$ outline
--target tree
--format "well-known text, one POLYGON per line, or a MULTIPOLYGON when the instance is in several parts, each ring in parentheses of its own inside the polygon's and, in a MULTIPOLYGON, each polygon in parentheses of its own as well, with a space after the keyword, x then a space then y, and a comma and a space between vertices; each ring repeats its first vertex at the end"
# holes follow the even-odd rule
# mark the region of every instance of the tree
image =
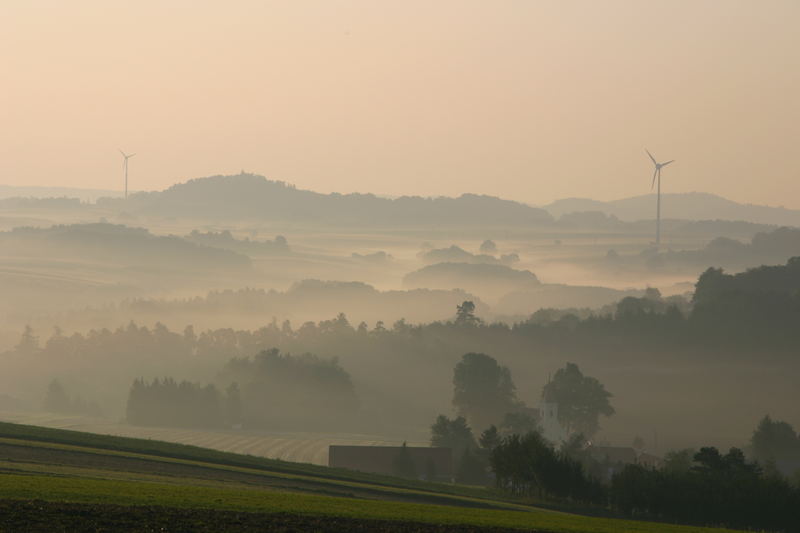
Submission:
POLYGON ((662 300, 662 296, 660 290, 657 288, 651 287, 647 287, 645 290, 644 298, 653 301, 657 301, 657 302, 662 300))
POLYGON ((193 325, 187 325, 184 329, 183 336, 184 340, 191 345, 197 342, 197 338, 194 329, 193 325))
POLYGON ((593 501, 598 502, 604 500, 604 490, 598 483, 586 474, 581 463, 561 452, 556 451, 537 431, 522 435, 515 434, 504 438, 491 454, 490 463, 499 488, 520 495, 547 495, 559 498, 586 502, 593 501))
POLYGON ((71 411, 71 403, 62 384, 57 379, 53 379, 49 384, 44 403, 45 410, 56 413, 63 413, 71 411))
POLYGON ((227 424, 231 426, 241 424, 243 416, 243 405, 240 390, 237 382, 232 382, 226 390, 225 409, 225 416, 227 424))
MULTIPOLYGON (((765 474, 756 463, 749 463, 740 449, 732 448, 724 455, 715 447, 703 447, 693 456, 694 466, 687 468, 685 464, 666 466, 660 470, 633 464, 627 465, 612 478, 609 499, 613 508, 632 515, 651 515, 662 520, 701 525, 713 525, 736 529, 766 531, 798 531, 798 510, 800 506, 800 492, 782 477, 765 474)), ((687 453, 683 450, 673 457, 679 464, 685 461, 687 453)))
POLYGON ((486 484, 488 480, 487 471, 488 461, 483 457, 474 453, 467 449, 459 462, 456 474, 456 480, 461 483, 476 485, 486 484))
POLYGON ((324 359, 309 353, 294 355, 283 353, 276 349, 269 349, 249 358, 233 358, 225 366, 219 376, 219 381, 227 383, 234 382, 239 383, 247 427, 268 427, 274 429, 294 429, 314 424, 318 427, 338 427, 353 420, 358 407, 358 398, 350 376, 335 358, 324 359))
POLYGON ((760 422, 753 434, 751 440, 753 455, 762 464, 772 463, 778 466, 785 461, 792 461, 800 459, 800 438, 789 423, 781 421, 774 421, 767 415, 760 422))
POLYGON ((140 425, 146 425, 148 418, 147 405, 149 401, 147 386, 142 378, 136 378, 130 389, 126 409, 126 420, 129 424, 140 425))
POLYGON ((760 467, 755 463, 748 463, 741 449, 737 448, 731 448, 727 454, 722 455, 716 447, 701 447, 699 451, 694 455, 694 465, 690 470, 701 473, 711 473, 718 474, 722 473, 731 474, 739 474, 756 475, 760 473, 760 467))
POLYGON ((452 420, 444 415, 439 415, 434 423, 431 427, 431 445, 437 447, 444 447, 452 449, 452 456, 454 464, 459 464, 462 455, 469 449, 474 449, 476 445, 472 431, 463 417, 458 417, 452 420))
POLYGON ((573 459, 582 461, 588 457, 587 448, 589 444, 582 434, 578 433, 579 434, 574 434, 561 444, 560 449, 561 453, 573 459))
POLYGON ((461 305, 457 305, 457 309, 455 323, 462 326, 473 326, 480 323, 480 319, 475 316, 475 304, 471 301, 464 301, 461 305))
POLYGON ((130 389, 126 410, 128 423, 138 425, 185 427, 221 427, 225 421, 225 407, 222 402, 221 396, 213 385, 203 385, 186 381, 178 382, 171 378, 162 378, 148 382, 142 379, 136 379, 130 389))
POLYGON ((497 253, 497 248, 496 243, 491 240, 486 239, 481 245, 479 249, 481 253, 492 254, 497 253))
POLYGON ((692 449, 688 448, 680 450, 668 452, 664 457, 662 469, 666 472, 679 474, 689 472, 692 466, 694 454, 698 453, 692 449))
POLYGON ((504 435, 517 434, 523 435, 538 430, 538 423, 530 414, 520 411, 506 413, 500 425, 500 430, 504 435))
POLYGON ((30 355, 36 353, 39 348, 39 340, 37 336, 35 336, 33 330, 30 325, 26 325, 19 342, 15 348, 18 353, 25 355, 30 355))
POLYGON ((482 353, 469 353, 464 355, 462 359, 455 367, 453 381, 454 389, 453 404, 458 414, 465 417, 474 428, 485 428, 499 421, 504 414, 514 411, 519 403, 516 398, 514 385, 508 368, 500 366, 494 358, 482 353))
POLYGON ((399 477, 414 479, 417 477, 416 468, 412 457, 407 447, 407 443, 403 442, 400 450, 393 460, 392 469, 393 474, 399 477))
POLYGON ((497 428, 494 424, 481 433, 479 440, 480 447, 484 450, 489 452, 495 448, 499 444, 500 440, 500 436, 497 428))
POLYGON ((592 377, 584 376, 576 364, 572 363, 567 363, 566 367, 558 370, 551 381, 544 388, 544 395, 545 401, 558 404, 558 419, 570 433, 579 432, 590 438, 599 428, 599 415, 610 416, 616 413, 609 400, 612 396, 598 380, 592 377))

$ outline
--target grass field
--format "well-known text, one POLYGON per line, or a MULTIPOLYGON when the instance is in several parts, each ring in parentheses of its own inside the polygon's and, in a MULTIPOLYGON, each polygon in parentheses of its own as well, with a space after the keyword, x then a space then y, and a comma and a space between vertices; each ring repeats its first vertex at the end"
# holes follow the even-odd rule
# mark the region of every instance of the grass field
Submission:
POLYGON ((681 533, 723 531, 701 528, 585 516, 538 508, 507 500, 489 490, 420 482, 241 455, 176 444, 0 423, 0 531, 75 531, 327 531, 468 531, 519 530, 561 532, 668 532, 681 533))

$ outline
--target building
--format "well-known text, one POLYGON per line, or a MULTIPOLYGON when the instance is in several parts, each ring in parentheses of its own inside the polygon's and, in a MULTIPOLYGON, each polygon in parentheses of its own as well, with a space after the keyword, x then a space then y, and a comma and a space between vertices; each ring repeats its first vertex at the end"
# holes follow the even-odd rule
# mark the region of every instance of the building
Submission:
POLYGON ((535 421, 542 436, 554 446, 559 447, 563 442, 567 441, 569 434, 563 427, 558 418, 558 404, 552 403, 542 401, 537 408, 523 407, 518 411, 529 416, 535 421))
MULTIPOLYGON (((365 472, 392 475, 395 461, 402 450, 402 446, 370 446, 330 445, 329 450, 329 467, 343 468, 365 472)), ((454 475, 453 468, 452 452, 450 448, 428 447, 415 447, 407 446, 407 451, 414 464, 416 472, 420 478, 426 479, 430 477, 434 480, 443 481, 451 481, 454 475)))
POLYGON ((569 436, 568 432, 562 426, 558 418, 558 403, 542 402, 539 407, 539 417, 538 421, 541 428, 542 436, 556 446, 567 440, 569 436))

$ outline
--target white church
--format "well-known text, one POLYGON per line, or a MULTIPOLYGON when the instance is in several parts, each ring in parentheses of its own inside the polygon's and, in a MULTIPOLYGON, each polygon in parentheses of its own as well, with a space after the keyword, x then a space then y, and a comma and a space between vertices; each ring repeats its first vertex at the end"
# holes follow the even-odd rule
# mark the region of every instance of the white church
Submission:
POLYGON ((538 420, 541 430, 543 436, 554 445, 558 447, 561 443, 566 441, 569 435, 558 420, 558 404, 543 401, 538 408, 538 420))

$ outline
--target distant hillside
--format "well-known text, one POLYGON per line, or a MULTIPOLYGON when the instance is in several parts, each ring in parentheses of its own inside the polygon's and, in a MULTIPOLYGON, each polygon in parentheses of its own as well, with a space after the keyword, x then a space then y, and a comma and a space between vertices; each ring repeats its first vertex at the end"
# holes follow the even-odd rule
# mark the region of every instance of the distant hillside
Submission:
POLYGON ((464 263, 446 262, 427 266, 406 275, 403 279, 403 286, 410 288, 425 288, 443 290, 459 288, 490 300, 493 305, 493 312, 504 315, 529 315, 543 308, 563 309, 568 308, 598 308, 620 300, 627 296, 642 296, 643 290, 618 290, 604 287, 582 286, 573 286, 561 284, 544 284, 539 281, 535 274, 527 270, 518 270, 499 264, 464 263))
POLYGON ((461 289, 475 294, 493 297, 499 297, 510 292, 529 289, 540 286, 540 282, 534 273, 527 270, 516 270, 505 265, 497 264, 454 262, 444 262, 427 266, 406 275, 403 279, 403 287, 416 289, 421 288, 450 290, 461 289))
POLYGON ((770 232, 761 232, 756 234, 749 243, 722 237, 717 238, 708 243, 703 249, 676 251, 668 250, 655 257, 648 257, 651 265, 655 260, 659 266, 680 265, 691 265, 698 268, 704 268, 710 265, 736 270, 755 267, 759 265, 771 265, 784 263, 789 259, 800 255, 800 229, 783 227, 770 232))
POLYGON ((285 291, 254 289, 230 290, 210 292, 206 297, 198 297, 187 300, 139 300, 121 304, 118 311, 119 319, 124 322, 133 318, 144 322, 162 320, 168 317, 178 316, 187 323, 204 322, 203 317, 211 317, 219 325, 222 315, 227 319, 235 318, 239 324, 245 322, 260 326, 277 316, 298 322, 326 320, 342 312, 356 325, 361 321, 369 321, 371 325, 380 320, 390 325, 401 318, 416 323, 447 319, 453 317, 457 305, 466 300, 473 300, 476 304, 478 313, 488 314, 489 308, 475 296, 462 290, 433 290, 425 289, 380 291, 370 285, 359 282, 309 280, 298 281, 285 291))
POLYGON ((615 303, 628 296, 641 297, 645 291, 636 289, 622 290, 593 286, 573 286, 562 284, 543 284, 539 287, 510 293, 502 297, 496 306, 497 311, 511 315, 529 315, 541 309, 597 309, 615 303))
MULTIPOLYGON (((662 217, 670 219, 697 220, 719 220, 746 221, 755 223, 785 226, 800 226, 800 210, 738 203, 713 194, 693 192, 676 194, 662 194, 662 217)), ((565 214, 579 212, 600 212, 614 216, 623 221, 649 220, 655 218, 656 197, 653 193, 629 198, 607 202, 580 198, 569 198, 556 201, 543 207, 554 217, 560 217, 565 214)))
POLYGON ((406 196, 394 199, 381 198, 371 194, 325 194, 299 189, 280 181, 271 181, 260 175, 242 174, 233 176, 217 176, 190 180, 161 192, 139 193, 132 196, 127 202, 120 199, 102 199, 98 204, 135 213, 210 219, 248 219, 347 224, 359 225, 408 226, 436 225, 469 226, 514 225, 521 226, 551 223, 553 219, 545 210, 520 203, 489 196, 468 194, 455 198, 444 197, 428 198, 406 196))
POLYGON ((122 196, 122 192, 109 190, 57 187, 12 186, 0 184, 0 199, 9 198, 76 198, 82 201, 95 201, 99 198, 104 197, 117 197, 122 196))
POLYGON ((144 229, 103 223, 52 226, 48 228, 19 227, 7 232, 0 232, 0 244, 4 250, 2 256, 13 257, 43 257, 49 259, 70 257, 107 263, 123 263, 127 266, 144 267, 150 269, 167 267, 192 270, 201 269, 207 270, 225 268, 248 268, 251 264, 249 257, 229 250, 200 245, 175 236, 157 236, 144 229))

